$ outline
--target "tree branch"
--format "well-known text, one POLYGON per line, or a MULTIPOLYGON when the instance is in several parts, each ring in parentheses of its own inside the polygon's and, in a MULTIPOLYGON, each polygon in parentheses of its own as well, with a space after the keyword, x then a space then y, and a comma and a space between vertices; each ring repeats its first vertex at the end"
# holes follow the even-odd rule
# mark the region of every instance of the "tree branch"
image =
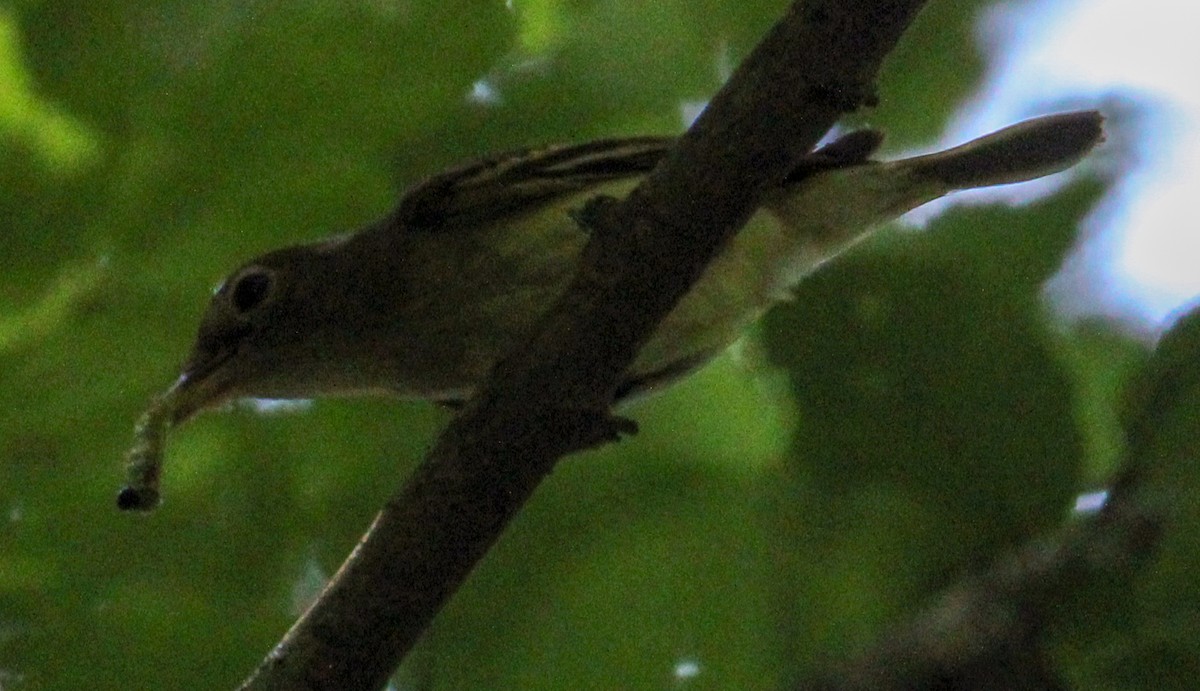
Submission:
POLYGON ((670 155, 626 200, 594 207, 588 219, 594 233, 578 276, 559 302, 541 321, 527 344, 500 362, 479 394, 447 428, 402 489, 388 501, 361 542, 319 598, 241 688, 247 691, 379 689, 435 616, 561 456, 615 438, 625 427, 607 413, 617 383, 655 327, 756 207, 763 189, 780 180, 843 114, 870 100, 878 67, 925 1, 921 0, 877 0, 850 3, 816 0, 795 4, 741 66, 670 155))
POLYGON ((1103 511, 1054 537, 1034 539, 996 562, 990 569, 962 580, 881 639, 857 659, 819 679, 807 681, 796 688, 830 691, 899 691, 923 688, 955 689, 963 691, 992 689, 1057 690, 1066 688, 1043 656, 1043 635, 1063 604, 1084 584, 1128 577, 1136 567, 1145 563, 1159 543, 1165 517, 1145 509, 1134 495, 1134 487, 1120 479, 1103 511))

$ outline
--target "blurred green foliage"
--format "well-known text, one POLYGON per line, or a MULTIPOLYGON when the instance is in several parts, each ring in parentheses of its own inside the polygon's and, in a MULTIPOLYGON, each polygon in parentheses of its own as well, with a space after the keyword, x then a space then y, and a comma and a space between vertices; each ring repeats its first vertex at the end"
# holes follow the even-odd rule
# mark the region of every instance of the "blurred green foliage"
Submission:
MULTIPOLYGON (((374 400, 322 401, 296 412, 257 414, 250 406, 203 417, 175 436, 170 449, 163 508, 148 517, 120 515, 113 505, 133 422, 148 399, 173 379, 211 287, 235 262, 268 248, 353 228, 386 212, 404 186, 447 164, 498 149, 551 141, 681 130, 683 105, 707 99, 787 4, 783 0, 630 2, 614 0, 216 2, 13 2, 0 9, 0 398, 0 689, 231 689, 255 665, 344 556, 447 417, 428 406, 374 400)), ((1031 207, 959 209, 921 233, 888 233, 819 273, 761 326, 761 347, 745 347, 750 369, 725 356, 672 391, 632 410, 644 432, 630 442, 565 461, 458 595, 397 677, 419 688, 775 688, 863 647, 936 590, 1031 535, 1068 521, 1074 495, 1102 481, 1123 449, 1116 408, 1123 383, 1145 357, 1143 347, 1103 323, 1070 330, 1048 316, 1038 292, 1072 244, 1075 226, 1104 190, 1086 179, 1031 207)), ((1066 628, 1058 648, 1064 670, 1095 688, 1142 688, 1136 675, 1184 668, 1200 637, 1200 624, 1176 598, 1195 604, 1195 515, 1175 525, 1162 568, 1138 584, 1138 637, 1102 608, 1086 630, 1066 628)), ((983 65, 970 37, 981 3, 934 2, 890 63, 871 120, 905 145, 929 140, 974 87, 983 65)), ((1187 444, 1170 454, 1172 486, 1196 486, 1187 444)), ((1177 439, 1195 440, 1185 396, 1169 417, 1177 439)))

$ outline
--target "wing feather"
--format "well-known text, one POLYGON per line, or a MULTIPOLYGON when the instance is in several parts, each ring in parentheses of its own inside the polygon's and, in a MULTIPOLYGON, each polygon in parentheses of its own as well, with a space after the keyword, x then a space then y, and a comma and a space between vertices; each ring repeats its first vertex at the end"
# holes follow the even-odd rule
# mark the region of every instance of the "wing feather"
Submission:
MULTIPOLYGON (((408 231, 424 231, 465 226, 527 209, 555 196, 576 193, 598 184, 646 175, 676 143, 674 137, 638 137, 598 140, 587 143, 510 151, 444 171, 424 180, 406 194, 389 220, 393 226, 408 231)), ((799 161, 785 182, 791 186, 816 172, 865 162, 879 145, 882 136, 871 130, 860 130, 843 136, 799 161)))
POLYGON ((644 175, 650 171, 675 142, 667 136, 601 140, 580 144, 511 151, 448 170, 428 178, 408 192, 399 204, 391 220, 399 227, 415 231, 461 226, 509 213, 516 213, 554 196, 573 193, 599 183, 644 175))

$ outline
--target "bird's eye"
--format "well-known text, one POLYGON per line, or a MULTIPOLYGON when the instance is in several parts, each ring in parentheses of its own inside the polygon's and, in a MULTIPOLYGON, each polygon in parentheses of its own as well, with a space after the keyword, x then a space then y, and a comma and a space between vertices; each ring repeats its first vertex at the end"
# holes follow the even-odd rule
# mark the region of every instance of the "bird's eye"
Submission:
POLYGON ((230 301, 235 310, 240 314, 245 314, 262 304, 270 294, 274 285, 274 278, 271 272, 261 268, 250 268, 236 279, 230 291, 230 301))

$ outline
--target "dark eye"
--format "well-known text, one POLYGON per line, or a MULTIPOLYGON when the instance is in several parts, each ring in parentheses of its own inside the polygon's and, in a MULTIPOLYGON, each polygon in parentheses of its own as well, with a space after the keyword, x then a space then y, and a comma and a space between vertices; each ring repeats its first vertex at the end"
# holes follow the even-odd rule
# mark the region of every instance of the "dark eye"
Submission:
POLYGON ((237 278, 230 292, 230 301, 235 310, 241 314, 245 314, 260 305, 269 295, 275 282, 271 273, 261 269, 250 269, 237 278))

